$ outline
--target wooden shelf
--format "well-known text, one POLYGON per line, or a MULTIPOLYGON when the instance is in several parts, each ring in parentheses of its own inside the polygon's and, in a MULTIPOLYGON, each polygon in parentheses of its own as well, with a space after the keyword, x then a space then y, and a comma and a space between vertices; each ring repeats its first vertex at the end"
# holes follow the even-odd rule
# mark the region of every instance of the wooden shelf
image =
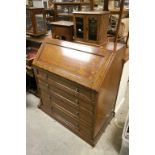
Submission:
MULTIPOLYGON (((90 5, 90 10, 93 10, 93 6, 94 6, 93 0, 88 1, 90 2, 81 2, 83 1, 75 2, 56 2, 52 3, 54 4, 54 9, 55 13, 54 20, 58 20, 56 19, 60 16, 68 17, 72 17, 73 16, 72 12, 70 13, 59 13, 58 10, 58 6, 68 6, 68 9, 70 8, 69 7, 72 8, 75 6, 78 7, 79 12, 81 9, 82 11, 82 6, 89 5, 90 5)), ((70 12, 69 9, 67 12, 70 12)))
POLYGON ((73 14, 72 13, 68 14, 70 13, 57 13, 58 16, 69 16, 70 17, 71 16, 72 18, 73 14))
POLYGON ((90 3, 88 2, 56 2, 52 4, 56 5, 90 5, 90 3))
MULTIPOLYGON (((109 9, 111 15, 112 14, 119 14, 120 13, 120 9, 109 9)), ((128 14, 129 13, 129 9, 124 9, 123 12, 123 14, 128 14)))

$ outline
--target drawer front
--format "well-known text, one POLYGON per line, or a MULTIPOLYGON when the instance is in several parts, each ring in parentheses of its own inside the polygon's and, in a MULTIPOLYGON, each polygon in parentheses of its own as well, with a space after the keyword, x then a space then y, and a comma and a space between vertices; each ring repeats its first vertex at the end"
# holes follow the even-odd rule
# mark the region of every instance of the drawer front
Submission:
POLYGON ((53 107, 52 110, 57 117, 62 122, 66 125, 74 130, 75 130, 80 134, 83 136, 87 136, 86 137, 91 139, 93 134, 92 133, 92 129, 85 126, 76 120, 71 117, 68 113, 63 110, 58 106, 54 104, 53 103, 53 107))
POLYGON ((91 128, 86 127, 82 125, 79 125, 79 134, 83 135, 90 139, 94 138, 93 137, 93 132, 91 128))
POLYGON ((91 113, 93 113, 94 107, 95 106, 89 103, 91 102, 87 102, 80 99, 76 96, 68 94, 68 93, 55 87, 54 87, 47 83, 39 79, 38 78, 38 82, 39 88, 47 92, 47 93, 51 93, 55 92, 57 94, 61 95, 63 100, 69 100, 67 101, 74 105, 79 106, 83 109, 90 112, 91 113))
POLYGON ((66 113, 67 112, 62 109, 62 108, 55 104, 53 104, 52 108, 52 112, 60 116, 58 117, 60 118, 64 121, 62 122, 67 122, 65 124, 73 128, 74 129, 79 129, 79 125, 78 121, 66 113))
POLYGON ((64 100, 68 100, 68 102, 70 102, 74 105, 76 105, 82 107, 87 111, 89 111, 93 113, 94 105, 90 104, 90 102, 87 102, 82 100, 77 97, 66 92, 50 85, 49 86, 49 90, 51 93, 56 92, 54 93, 61 95, 64 100))
POLYGON ((43 80, 52 85, 59 88, 60 89, 61 89, 68 92, 70 94, 77 96, 77 95, 83 100, 85 100, 92 101, 93 97, 92 92, 93 91, 88 88, 84 87, 74 82, 70 81, 66 79, 51 73, 47 73, 43 71, 38 70, 37 73, 37 77, 42 80, 43 80))
POLYGON ((81 121, 89 126, 92 126, 93 120, 93 113, 85 110, 76 103, 76 104, 71 101, 69 101, 69 100, 65 98, 60 95, 53 92, 52 95, 52 102, 53 102, 58 105, 62 107, 72 114, 75 117, 81 121))
POLYGON ((92 92, 89 90, 85 89, 77 84, 62 78, 55 75, 49 75, 45 72, 38 70, 37 74, 38 80, 38 85, 40 89, 41 95, 41 97, 43 101, 43 105, 47 106, 51 112, 53 116, 54 116, 61 122, 81 135, 92 139, 93 122, 94 112, 94 105, 92 102, 92 92), (52 106, 52 111, 51 109, 52 106))

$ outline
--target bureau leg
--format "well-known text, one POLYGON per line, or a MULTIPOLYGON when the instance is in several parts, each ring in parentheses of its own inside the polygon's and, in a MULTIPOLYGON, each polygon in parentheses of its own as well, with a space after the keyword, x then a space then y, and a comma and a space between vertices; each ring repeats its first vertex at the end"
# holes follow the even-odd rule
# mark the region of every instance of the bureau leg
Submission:
POLYGON ((112 117, 115 117, 115 113, 116 112, 112 111, 112 117))

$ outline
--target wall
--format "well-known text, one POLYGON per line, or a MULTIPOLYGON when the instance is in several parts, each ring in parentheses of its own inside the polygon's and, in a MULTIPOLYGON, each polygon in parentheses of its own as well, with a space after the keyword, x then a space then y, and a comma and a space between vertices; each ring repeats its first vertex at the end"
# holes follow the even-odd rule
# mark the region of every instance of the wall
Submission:
POLYGON ((129 61, 127 61, 124 65, 124 66, 121 79, 120 83, 119 90, 118 94, 115 108, 115 109, 116 114, 122 104, 124 103, 125 99, 125 94, 128 82, 129 76, 129 61))

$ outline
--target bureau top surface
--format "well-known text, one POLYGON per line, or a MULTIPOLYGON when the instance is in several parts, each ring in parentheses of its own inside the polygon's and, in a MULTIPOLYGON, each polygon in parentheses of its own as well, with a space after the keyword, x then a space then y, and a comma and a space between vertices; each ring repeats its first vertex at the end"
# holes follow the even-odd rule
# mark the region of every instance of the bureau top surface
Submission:
POLYGON ((110 57, 112 56, 112 52, 107 51, 98 47, 91 46, 74 43, 65 41, 53 40, 47 39, 42 45, 39 50, 36 58, 33 62, 33 65, 46 70, 53 73, 70 80, 80 84, 84 86, 95 90, 98 91, 100 87, 105 73, 106 73, 107 67, 110 62, 110 57))

